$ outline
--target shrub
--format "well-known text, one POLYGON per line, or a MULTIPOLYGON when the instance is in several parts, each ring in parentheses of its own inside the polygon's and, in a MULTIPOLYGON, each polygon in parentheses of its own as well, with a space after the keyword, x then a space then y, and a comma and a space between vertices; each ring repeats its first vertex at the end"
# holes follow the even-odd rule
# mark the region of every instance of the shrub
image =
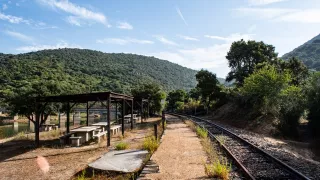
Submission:
POLYGON ((231 169, 231 165, 228 165, 227 161, 226 161, 223 163, 222 163, 218 160, 211 164, 205 164, 205 172, 207 175, 208 176, 214 178, 220 178, 225 180, 229 179, 229 173, 231 169))
POLYGON ((129 144, 125 142, 122 141, 120 142, 117 144, 116 143, 115 149, 118 150, 124 150, 129 148, 129 144))
POLYGON ((148 137, 144 139, 143 144, 143 149, 149 151, 151 154, 156 151, 159 146, 159 143, 153 135, 152 137, 148 137))
POLYGON ((313 74, 308 84, 308 105, 309 113, 308 115, 309 125, 313 135, 317 137, 320 137, 320 92, 320 73, 318 72, 313 74))
POLYGON ((208 134, 208 131, 198 126, 196 128, 196 132, 199 137, 203 138, 207 138, 208 134))

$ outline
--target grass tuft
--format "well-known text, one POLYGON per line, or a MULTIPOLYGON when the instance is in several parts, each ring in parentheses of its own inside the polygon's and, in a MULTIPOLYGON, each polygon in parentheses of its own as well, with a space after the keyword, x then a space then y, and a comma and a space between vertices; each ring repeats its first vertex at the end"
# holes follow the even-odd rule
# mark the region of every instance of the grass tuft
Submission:
POLYGON ((145 138, 143 142, 143 149, 149 151, 151 154, 156 151, 159 146, 159 143, 154 136, 146 138, 145 138))
POLYGON ((118 150, 124 150, 129 148, 129 144, 125 142, 122 141, 120 142, 117 144, 116 143, 115 149, 118 150))
POLYGON ((196 132, 199 137, 203 138, 207 138, 208 136, 208 131, 198 126, 196 128, 196 132))
POLYGON ((229 173, 231 169, 231 165, 228 164, 226 160, 224 163, 222 163, 218 160, 210 164, 205 164, 205 172, 207 175, 208 176, 214 178, 218 178, 226 180, 230 179, 229 178, 229 173))

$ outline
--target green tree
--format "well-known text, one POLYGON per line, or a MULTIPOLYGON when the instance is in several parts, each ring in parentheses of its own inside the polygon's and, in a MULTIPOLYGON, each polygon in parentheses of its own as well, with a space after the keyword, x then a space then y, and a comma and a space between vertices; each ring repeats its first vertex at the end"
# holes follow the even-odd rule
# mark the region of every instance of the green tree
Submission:
POLYGON ((241 86, 244 82, 244 79, 254 72, 257 64, 265 62, 271 62, 277 59, 277 52, 276 54, 274 46, 263 43, 264 42, 248 41, 241 40, 232 43, 231 47, 226 57, 228 60, 229 66, 231 69, 227 76, 226 81, 231 82, 229 81, 236 80, 237 85, 241 86))
POLYGON ((278 127, 284 135, 293 136, 297 135, 297 125, 299 124, 299 120, 305 108, 305 97, 301 87, 290 84, 292 79, 290 71, 286 70, 282 72, 278 70, 275 66, 271 65, 264 65, 260 69, 256 69, 253 74, 246 78, 242 87, 239 89, 242 95, 246 98, 249 103, 253 104, 255 110, 263 115, 272 115, 279 118, 280 122, 278 125, 278 127))
POLYGON ((187 99, 187 93, 183 90, 174 90, 176 91, 172 91, 168 94, 167 99, 168 103, 167 105, 168 109, 171 109, 172 111, 176 109, 178 109, 179 106, 181 110, 181 103, 177 103, 177 102, 181 102, 184 103, 187 99))
POLYGON ((298 58, 294 57, 293 57, 288 60, 289 61, 284 61, 283 65, 282 70, 285 70, 286 69, 290 71, 292 75, 292 84, 298 86, 304 83, 308 77, 309 75, 308 69, 298 58))
POLYGON ((197 83, 198 81, 197 88, 198 88, 202 98, 201 99, 202 101, 205 105, 207 109, 207 114, 211 102, 215 100, 218 100, 220 96, 221 88, 219 85, 219 82, 215 74, 212 73, 206 70, 201 69, 196 75, 197 83))
POLYGON ((162 99, 163 101, 166 97, 166 96, 165 92, 162 89, 160 85, 153 83, 147 83, 149 84, 145 84, 139 85, 133 89, 132 88, 131 93, 134 97, 148 99, 149 101, 149 107, 150 112, 154 114, 156 113, 160 113, 163 108, 161 102, 162 99))
POLYGON ((190 98, 197 100, 200 100, 201 96, 199 88, 193 88, 188 92, 190 93, 188 93, 190 98))
POLYGON ((315 72, 311 77, 309 82, 308 85, 308 105, 309 113, 308 115, 309 125, 311 129, 314 136, 316 137, 320 137, 320 72, 315 72))

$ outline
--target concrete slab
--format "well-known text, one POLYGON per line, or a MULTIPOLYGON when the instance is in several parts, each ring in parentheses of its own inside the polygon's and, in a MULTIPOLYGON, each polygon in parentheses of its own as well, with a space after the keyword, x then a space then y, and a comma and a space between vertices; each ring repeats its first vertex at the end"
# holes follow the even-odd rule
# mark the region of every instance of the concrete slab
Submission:
POLYGON ((89 167, 96 169, 110 171, 127 172, 125 173, 134 172, 137 170, 142 166, 143 160, 147 157, 148 153, 148 151, 142 150, 123 150, 119 151, 112 151, 105 154, 100 158, 94 162, 89 164, 89 167))

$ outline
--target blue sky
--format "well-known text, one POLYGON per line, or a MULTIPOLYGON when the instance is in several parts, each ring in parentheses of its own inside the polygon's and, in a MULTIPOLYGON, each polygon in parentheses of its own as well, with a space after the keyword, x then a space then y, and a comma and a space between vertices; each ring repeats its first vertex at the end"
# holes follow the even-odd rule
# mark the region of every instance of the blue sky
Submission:
POLYGON ((225 77, 229 70, 225 57, 232 42, 242 38, 246 40, 251 39, 274 45, 280 56, 305 42, 320 33, 320 0, 314 0, 186 0, 163 0, 159 1, 141 0, 134 1, 130 0, 34 0, 0 0, 0 52, 14 54, 47 49, 64 48, 62 47, 93 49, 105 52, 119 52, 139 54, 158 57, 193 69, 199 69, 204 68, 216 73, 218 77, 225 77))

